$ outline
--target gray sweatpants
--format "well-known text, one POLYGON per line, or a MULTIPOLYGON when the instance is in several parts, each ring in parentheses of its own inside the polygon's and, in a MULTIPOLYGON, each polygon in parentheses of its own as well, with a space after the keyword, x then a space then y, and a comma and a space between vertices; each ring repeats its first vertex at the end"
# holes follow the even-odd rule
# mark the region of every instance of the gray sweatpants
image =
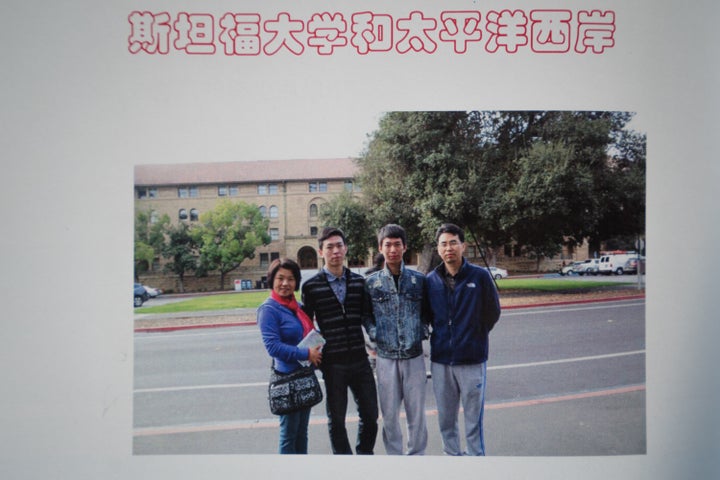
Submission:
POLYGON ((383 440, 387 455, 403 455, 403 436, 400 420, 400 405, 404 404, 407 421, 407 455, 424 455, 428 439, 425 412, 425 396, 427 379, 424 356, 420 355, 411 359, 396 360, 378 357, 376 364, 377 381, 380 407, 383 421, 383 440))
POLYGON ((469 365, 448 365, 432 362, 431 368, 433 388, 437 403, 439 427, 442 436, 444 452, 449 455, 464 455, 461 449, 458 424, 459 406, 463 406, 466 443, 468 455, 485 455, 485 449, 483 431, 483 419, 486 377, 486 363, 469 365))

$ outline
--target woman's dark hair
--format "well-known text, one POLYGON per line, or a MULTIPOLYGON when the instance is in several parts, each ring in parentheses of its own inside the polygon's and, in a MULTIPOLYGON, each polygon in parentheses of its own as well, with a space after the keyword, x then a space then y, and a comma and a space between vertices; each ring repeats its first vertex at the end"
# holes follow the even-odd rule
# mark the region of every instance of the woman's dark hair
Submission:
POLYGON ((296 281, 295 291, 299 290, 301 281, 301 273, 299 265, 295 261, 285 258, 280 259, 275 259, 270 265, 267 273, 268 283, 271 289, 274 283, 275 276, 280 268, 283 268, 291 271, 296 281))

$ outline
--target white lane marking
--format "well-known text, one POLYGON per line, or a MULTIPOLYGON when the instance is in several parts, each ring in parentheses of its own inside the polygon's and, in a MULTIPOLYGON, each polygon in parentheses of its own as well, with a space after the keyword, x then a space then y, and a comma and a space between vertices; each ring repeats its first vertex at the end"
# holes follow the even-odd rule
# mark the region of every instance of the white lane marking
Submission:
POLYGON ((199 390, 216 389, 239 388, 257 387, 262 386, 268 386, 268 381, 263 382, 246 383, 226 384, 202 385, 189 386, 167 387, 150 388, 140 389, 135 389, 133 393, 152 393, 165 392, 188 391, 199 390))
POLYGON ((537 362, 524 363, 518 364, 504 365, 488 367, 488 370, 496 370, 518 368, 532 367, 557 364, 596 360, 636 355, 645 354, 646 350, 635 350, 637 351, 632 351, 609 354, 561 359, 537 362))
POLYGON ((606 309, 611 308, 624 308, 641 306, 645 304, 645 302, 639 302, 641 303, 617 304, 610 305, 606 304, 601 306, 592 306, 582 307, 566 308, 558 307, 553 309, 549 309, 542 307, 538 307, 533 309, 523 310, 507 310, 502 312, 502 317, 529 315, 534 315, 540 313, 544 314, 546 313, 569 312, 606 309))
MULTIPOLYGON (((545 361, 495 366, 488 367, 488 370, 495 370, 532 367, 585 361, 589 361, 628 356, 645 354, 645 350, 636 350, 634 351, 622 352, 609 354, 561 359, 545 361)), ((134 390, 134 394, 147 393, 162 393, 184 391, 189 391, 215 389, 242 388, 266 387, 268 382, 253 382, 251 383, 221 384, 169 387, 147 388, 134 390)))

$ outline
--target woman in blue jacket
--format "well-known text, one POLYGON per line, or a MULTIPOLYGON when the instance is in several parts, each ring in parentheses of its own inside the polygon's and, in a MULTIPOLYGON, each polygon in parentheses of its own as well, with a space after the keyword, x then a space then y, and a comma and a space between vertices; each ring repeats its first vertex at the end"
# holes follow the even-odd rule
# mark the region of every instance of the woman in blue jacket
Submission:
MULTIPOLYGON (((295 293, 299 288, 301 280, 301 272, 297 263, 288 259, 277 259, 271 263, 268 273, 268 282, 272 287, 271 296, 258 308, 257 318, 265 348, 273 359, 274 368, 279 372, 288 373, 301 367, 300 361, 309 361, 316 366, 320 364, 322 355, 320 346, 312 348, 301 348, 296 345, 314 328, 312 322, 303 311, 295 298, 295 293)), ((280 431, 279 454, 306 454, 308 449, 308 427, 311 408, 301 410, 280 416, 280 431)))

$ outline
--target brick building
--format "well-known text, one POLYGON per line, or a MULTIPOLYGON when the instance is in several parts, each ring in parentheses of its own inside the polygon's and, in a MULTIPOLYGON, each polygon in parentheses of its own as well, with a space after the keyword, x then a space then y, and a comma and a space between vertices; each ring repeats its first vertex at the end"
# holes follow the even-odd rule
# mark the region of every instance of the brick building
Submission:
MULTIPOLYGON (((152 219, 167 214, 173 223, 186 222, 191 225, 199 220, 201 213, 211 210, 222 199, 235 200, 257 205, 269 220, 269 230, 272 240, 270 244, 257 249, 255 258, 246 260, 230 277, 252 280, 254 286, 263 279, 269 263, 275 258, 286 257, 296 260, 303 269, 317 269, 319 264, 316 237, 320 226, 318 214, 321 206, 343 191, 358 192, 358 187, 354 180, 357 167, 352 158, 337 158, 333 159, 287 160, 161 165, 139 165, 135 167, 135 211, 150 212, 152 219)), ((175 290, 176 286, 168 283, 172 280, 158 274, 156 269, 143 277, 142 281, 170 290, 175 290)), ((210 290, 217 286, 216 279, 195 279, 188 276, 185 281, 188 290, 210 290)))
MULTIPOLYGON (((316 235, 320 226, 318 213, 322 204, 344 191, 361 193, 354 179, 358 168, 352 158, 330 159, 314 159, 156 165, 139 165, 135 167, 135 211, 150 212, 155 219, 166 213, 173 223, 186 222, 191 225, 198 221, 201 214, 212 209, 222 199, 236 200, 257 205, 269 220, 270 245, 258 247, 254 258, 246 260, 229 278, 250 280, 253 286, 262 285, 268 265, 275 258, 286 257, 296 260, 304 270, 317 270, 320 260, 317 251, 316 235)), ((492 262, 513 272, 555 271, 564 263, 590 257, 587 244, 571 249, 565 246, 559 258, 545 259, 539 264, 523 255, 520 246, 512 244, 497 252, 492 262)), ((157 264, 150 273, 142 275, 142 282, 168 290, 177 291, 178 286, 174 278, 161 274, 157 264)), ((213 290, 218 287, 218 277, 197 278, 189 274, 184 281, 188 291, 213 290)), ((471 262, 482 264, 478 250, 470 244, 465 254, 471 262)), ((368 267, 371 260, 369 255, 365 260, 368 267)), ((408 255, 417 261, 416 254, 408 255)), ((233 289, 234 282, 226 286, 233 289)))

